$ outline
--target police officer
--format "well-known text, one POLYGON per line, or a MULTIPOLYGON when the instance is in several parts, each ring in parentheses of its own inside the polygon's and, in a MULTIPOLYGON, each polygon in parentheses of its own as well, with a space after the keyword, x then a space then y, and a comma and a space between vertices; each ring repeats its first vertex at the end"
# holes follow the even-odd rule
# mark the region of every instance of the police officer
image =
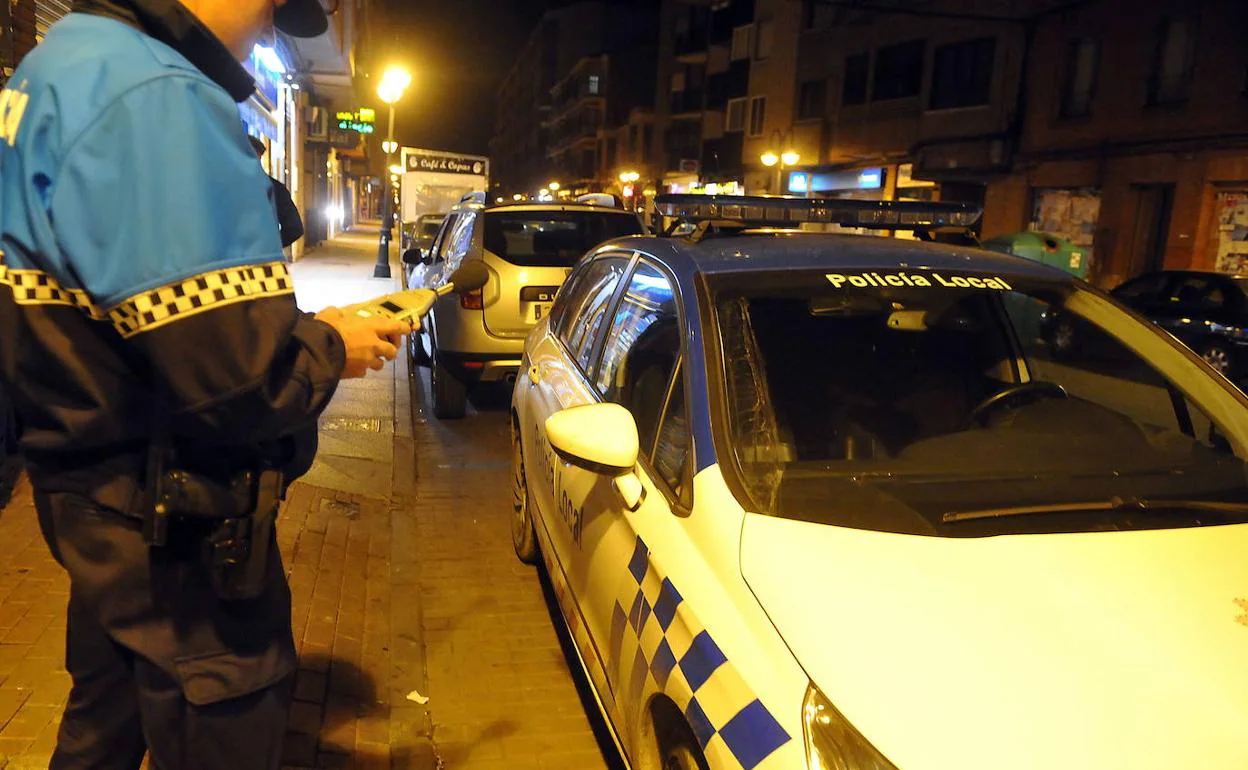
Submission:
POLYGON ((274 25, 295 37, 320 34, 328 24, 317 0, 81 0, 19 67, 0 96, 0 374, 16 405, 41 528, 54 556, 70 574, 66 663, 73 680, 52 768, 137 768, 146 750, 157 768, 275 768, 279 763, 295 661, 290 621, 290 597, 272 530, 277 500, 315 436, 316 421, 342 377, 359 377, 394 357, 404 326, 331 309, 312 317, 297 311, 268 183, 247 139, 235 104, 252 94, 253 82, 239 62, 274 25))

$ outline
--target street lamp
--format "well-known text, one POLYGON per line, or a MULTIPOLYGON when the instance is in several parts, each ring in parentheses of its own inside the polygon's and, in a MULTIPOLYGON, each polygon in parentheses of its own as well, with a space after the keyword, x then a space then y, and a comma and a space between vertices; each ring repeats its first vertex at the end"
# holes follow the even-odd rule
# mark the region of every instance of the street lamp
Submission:
POLYGON ((632 210, 637 211, 637 202, 634 194, 635 190, 634 185, 640 178, 640 174, 635 171, 625 171, 618 176, 621 183, 623 196, 629 199, 632 210))
MULTIPOLYGON (((385 72, 377 90, 378 97, 389 106, 389 129, 383 148, 386 154, 386 164, 393 172, 392 155, 399 148, 394 139, 395 113, 395 106, 411 83, 411 74, 399 67, 391 67, 385 72)), ((394 216, 392 199, 393 194, 387 185, 383 198, 383 221, 380 233, 378 256, 374 271, 374 278, 391 278, 389 253, 394 216)))
POLYGON ((785 168, 790 168, 797 165, 801 159, 800 153, 792 148, 792 130, 787 130, 782 134, 779 130, 773 131, 769 143, 772 146, 761 154, 760 161, 767 168, 777 167, 776 190, 777 194, 783 194, 783 176, 785 168))
POLYGON ((549 182, 548 189, 554 192, 559 191, 561 187, 560 183, 556 181, 549 182))

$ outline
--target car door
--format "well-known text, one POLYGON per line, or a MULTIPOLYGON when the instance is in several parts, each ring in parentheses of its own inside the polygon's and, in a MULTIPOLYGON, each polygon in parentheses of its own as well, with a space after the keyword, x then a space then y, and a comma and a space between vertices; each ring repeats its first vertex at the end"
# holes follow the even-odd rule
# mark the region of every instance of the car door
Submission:
POLYGON ((611 330, 594 376, 594 396, 629 408, 637 425, 640 453, 637 474, 645 491, 639 508, 630 511, 609 476, 581 469, 564 476, 568 497, 580 507, 581 534, 577 574, 590 635, 603 660, 613 702, 612 718, 623 733, 635 734, 641 688, 638 677, 650 667, 637 662, 638 647, 627 640, 636 638, 652 609, 644 599, 641 584, 646 581, 657 582, 647 590, 650 596, 660 595, 656 574, 649 569, 649 551, 640 544, 648 543, 663 551, 685 536, 674 512, 686 513, 691 507, 690 439, 685 412, 682 342, 684 335, 672 280, 650 261, 638 260, 612 315, 611 330), (634 628, 632 637, 625 632, 626 625, 634 628))
MULTIPOLYGON (((589 379, 609 323, 608 313, 633 255, 612 253, 592 260, 580 266, 559 298, 556 312, 545 332, 528 350, 528 369, 518 387, 526 389, 521 402, 522 444, 531 505, 540 543, 553 573, 552 579, 569 586, 570 602, 560 605, 579 645, 585 640, 574 632, 583 625, 584 563, 579 554, 584 532, 581 514, 584 509, 585 488, 594 478, 558 458, 545 435, 545 419, 560 410, 597 401, 589 379)), ((610 696, 599 656, 593 647, 580 650, 596 687, 606 697, 610 696)))
POLYGON ((428 262, 422 262, 411 267, 408 273, 406 286, 410 289, 431 288, 428 278, 439 251, 453 228, 459 214, 453 212, 444 220, 428 250, 428 262))

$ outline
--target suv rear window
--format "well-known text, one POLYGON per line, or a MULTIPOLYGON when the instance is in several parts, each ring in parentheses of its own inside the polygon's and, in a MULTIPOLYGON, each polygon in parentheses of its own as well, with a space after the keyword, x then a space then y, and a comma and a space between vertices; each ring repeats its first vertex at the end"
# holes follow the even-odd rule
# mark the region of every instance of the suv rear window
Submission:
POLYGON ((485 213, 484 248, 514 265, 538 267, 568 267, 576 263, 582 256, 601 243, 622 236, 641 234, 643 229, 636 215, 620 211, 487 211, 485 213))

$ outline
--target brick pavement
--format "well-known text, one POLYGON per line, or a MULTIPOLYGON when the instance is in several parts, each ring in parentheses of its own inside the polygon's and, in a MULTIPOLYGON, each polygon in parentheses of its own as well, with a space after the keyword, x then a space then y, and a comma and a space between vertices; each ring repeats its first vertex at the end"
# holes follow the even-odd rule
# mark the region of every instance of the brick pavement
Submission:
MULTIPOLYGON (((495 768, 563 768, 575 770, 606 767, 556 634, 536 571, 516 561, 511 547, 509 524, 511 501, 507 414, 504 407, 451 424, 428 420, 417 433, 417 558, 421 572, 421 591, 434 741, 438 755, 451 770, 487 770, 495 768)), ((422 401, 416 400, 418 420, 423 419, 422 401)))
MULTIPOLYGON (((425 420, 421 394, 411 394, 403 361, 377 376, 345 385, 322 422, 322 456, 306 481, 295 484, 279 519, 279 540, 294 599, 292 620, 301 658, 284 760, 290 768, 546 768, 591 769, 605 766, 551 623, 536 572, 517 563, 511 553, 507 519, 510 507, 505 411, 494 410, 448 426, 425 420), (415 689, 432 699, 425 707, 406 698, 415 689), (409 403, 416 405, 415 426, 409 418, 409 403)), ((28 482, 22 478, 7 501, 0 496, 0 540, 9 556, 0 565, 0 767, 46 768, 70 682, 63 669, 67 581, 40 538, 28 482)), ((376 236, 353 233, 295 265, 300 304, 305 310, 358 300, 389 289, 385 282, 368 278, 376 236)))

